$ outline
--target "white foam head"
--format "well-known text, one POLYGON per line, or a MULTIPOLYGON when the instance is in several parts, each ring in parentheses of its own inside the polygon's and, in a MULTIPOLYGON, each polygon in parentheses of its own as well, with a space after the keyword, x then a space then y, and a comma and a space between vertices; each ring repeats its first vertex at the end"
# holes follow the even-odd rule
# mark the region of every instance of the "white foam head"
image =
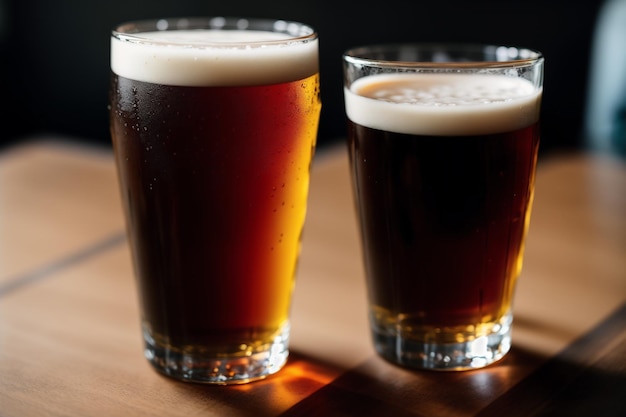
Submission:
POLYGON ((356 80, 349 89, 345 88, 345 105, 348 118, 357 124, 376 129, 408 134, 441 136, 490 134, 514 130, 528 126, 538 121, 541 97, 541 89, 536 87, 529 81, 521 78, 498 75, 430 73, 396 73, 368 76, 356 80))
POLYGON ((318 72, 318 41, 316 36, 296 38, 280 32, 244 30, 169 30, 139 33, 130 35, 111 36, 111 70, 118 75, 135 80, 168 85, 189 86, 226 86, 261 85, 292 81, 303 79, 318 72))

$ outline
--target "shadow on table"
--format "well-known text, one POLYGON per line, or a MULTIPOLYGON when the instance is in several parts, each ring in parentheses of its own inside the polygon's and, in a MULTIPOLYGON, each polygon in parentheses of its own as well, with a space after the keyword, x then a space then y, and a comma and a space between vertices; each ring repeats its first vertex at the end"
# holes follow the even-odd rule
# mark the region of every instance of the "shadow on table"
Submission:
POLYGON ((513 349, 505 359, 496 365, 481 370, 462 372, 415 371, 398 367, 378 357, 372 357, 358 367, 344 374, 327 386, 281 415, 281 417, 294 416, 386 416, 403 417, 452 415, 457 416, 474 415, 543 364, 548 359, 524 351, 513 349))
POLYGON ((283 413, 280 417, 339 416, 349 417, 388 416, 400 417, 435 416, 525 417, 534 416, 584 416, 621 417, 626 416, 626 403, 623 396, 626 391, 625 348, 622 343, 621 351, 614 351, 611 363, 622 367, 614 370, 606 370, 594 364, 588 367, 578 362, 571 362, 560 357, 549 359, 523 350, 513 349, 506 359, 494 366, 478 371, 448 373, 425 371, 407 371, 386 363, 382 359, 372 358, 358 368, 350 371, 283 413))
MULTIPOLYGON (((626 346, 614 355, 622 358, 622 368, 612 372, 557 358, 551 359, 523 350, 514 348, 506 358, 498 364, 481 370, 464 372, 413 371, 395 366, 378 357, 372 357, 354 369, 344 371, 293 353, 287 366, 278 374, 265 380, 245 385, 221 387, 174 383, 183 396, 193 396, 196 403, 205 399, 207 404, 219 404, 226 410, 238 410, 236 415, 249 416, 311 417, 315 416, 348 417, 391 416, 396 417, 471 416, 489 417, 494 416, 584 416, 595 415, 606 417, 626 415, 626 405, 622 399, 626 389, 626 374, 623 362, 626 346)), ((221 412, 219 407, 210 410, 221 412)))
POLYGON ((624 305, 591 332, 579 339, 553 358, 516 347, 499 363, 481 370, 461 372, 412 371, 394 365, 376 356, 347 371, 293 352, 287 366, 278 374, 265 380, 251 384, 231 387, 212 387, 183 384, 179 385, 184 394, 204 398, 232 410, 238 410, 241 415, 292 417, 325 416, 363 417, 374 416, 412 417, 421 416, 509 416, 584 416, 595 415, 606 417, 626 415, 626 305, 624 305))
POLYGON ((544 416, 626 416, 626 311, 625 303, 593 330, 577 340, 553 358, 514 347, 504 360, 493 366, 478 371, 445 373, 409 371, 392 365, 377 357, 371 358, 360 366, 344 374, 336 380, 284 413, 280 417, 325 415, 340 416, 414 416, 478 416, 483 417, 500 416, 515 417, 544 416))
POLYGON ((347 370, 333 366, 291 351, 288 363, 280 372, 263 380, 248 384, 225 386, 206 385, 177 382, 165 377, 174 389, 178 390, 182 398, 191 396, 194 404, 206 402, 208 407, 215 415, 267 417, 279 415, 293 405, 306 400, 317 391, 327 386, 347 370))
POLYGON ((626 302, 590 332, 584 335, 538 369, 511 390, 491 404, 477 416, 484 417, 506 415, 510 417, 533 416, 537 417, 558 416, 578 417, 583 416, 621 417, 626 416, 626 402, 624 398, 626 394, 626 302))

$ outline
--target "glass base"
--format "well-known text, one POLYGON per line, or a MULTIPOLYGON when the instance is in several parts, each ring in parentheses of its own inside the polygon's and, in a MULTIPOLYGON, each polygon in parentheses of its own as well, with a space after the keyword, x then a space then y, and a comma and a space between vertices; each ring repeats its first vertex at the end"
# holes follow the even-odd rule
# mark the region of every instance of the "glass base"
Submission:
POLYGON ((449 343, 437 342, 436 340, 449 339, 459 334, 450 335, 439 332, 433 334, 427 339, 417 340, 396 330, 381 326, 372 321, 372 329, 373 339, 376 351, 384 358, 396 364, 409 368, 448 371, 468 370, 482 368, 502 359, 511 348, 511 331, 512 315, 508 313, 499 322, 492 325, 492 332, 485 335, 464 335, 463 341, 449 343))
POLYGON ((222 355, 182 352, 166 346, 159 346, 144 328, 145 356, 156 370, 170 377, 183 381, 208 384, 228 385, 233 384, 242 384, 262 379, 279 371, 286 363, 289 352, 288 348, 289 340, 289 325, 286 325, 271 342, 263 345, 252 351, 238 352, 222 355))

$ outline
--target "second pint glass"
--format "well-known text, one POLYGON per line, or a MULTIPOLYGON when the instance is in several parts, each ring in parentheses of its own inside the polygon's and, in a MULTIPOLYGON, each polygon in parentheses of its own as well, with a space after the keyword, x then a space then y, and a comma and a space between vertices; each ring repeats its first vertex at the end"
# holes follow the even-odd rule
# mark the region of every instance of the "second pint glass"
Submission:
POLYGON ((146 359, 159 371, 182 380, 220 384, 241 383, 260 379, 281 369, 288 356, 290 306, 307 200, 309 169, 315 146, 320 108, 317 35, 309 26, 293 22, 216 17, 129 22, 114 29, 111 41, 111 131, 140 299, 146 359))
POLYGON ((521 271, 524 241, 529 224, 539 141, 539 114, 542 91, 543 59, 540 53, 526 49, 473 45, 430 45, 407 44, 364 47, 351 50, 344 55, 345 103, 349 126, 348 136, 351 167, 358 208, 368 286, 370 323, 376 349, 384 358, 409 367, 447 370, 480 368, 501 359, 510 348, 513 298, 516 280, 521 271))

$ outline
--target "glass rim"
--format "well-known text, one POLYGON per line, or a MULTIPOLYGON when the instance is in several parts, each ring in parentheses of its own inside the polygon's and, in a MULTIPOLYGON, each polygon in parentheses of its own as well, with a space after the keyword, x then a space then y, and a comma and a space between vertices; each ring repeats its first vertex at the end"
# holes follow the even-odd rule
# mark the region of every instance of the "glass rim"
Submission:
POLYGON ((168 46, 206 47, 217 48, 236 48, 265 46, 308 42, 318 39, 318 33, 313 27, 307 24, 289 20, 262 18, 234 17, 226 16, 207 16, 205 17, 178 17, 136 20, 127 21, 117 25, 111 30, 111 36, 121 41, 135 43, 168 46), (223 42, 209 41, 177 41, 141 36, 141 33, 183 30, 200 30, 198 29, 221 30, 253 30, 271 33, 278 33, 290 35, 282 39, 276 39, 257 41, 227 41, 223 42))
POLYGON ((439 68, 443 67, 450 68, 496 68, 519 67, 535 65, 544 61, 543 53, 531 48, 481 43, 417 43, 392 43, 367 45, 350 48, 343 53, 343 60, 348 63, 372 67, 387 68, 403 68, 407 69, 414 68, 439 68), (436 61, 432 60, 396 60, 370 57, 376 53, 382 53, 396 51, 410 48, 416 51, 431 52, 480 53, 491 52, 496 56, 503 59, 489 60, 468 59, 463 61, 445 60, 436 61))

